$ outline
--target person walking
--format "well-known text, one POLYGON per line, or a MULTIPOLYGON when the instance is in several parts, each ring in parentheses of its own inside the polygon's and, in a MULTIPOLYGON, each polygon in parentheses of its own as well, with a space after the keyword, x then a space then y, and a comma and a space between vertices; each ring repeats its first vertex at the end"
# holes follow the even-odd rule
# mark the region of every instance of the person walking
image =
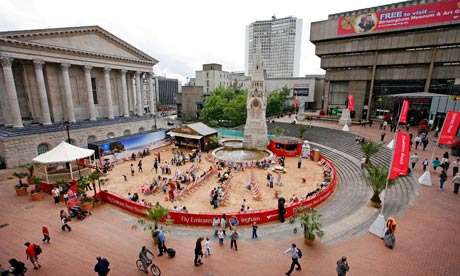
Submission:
POLYGON ((425 159, 422 163, 423 167, 423 171, 425 172, 429 163, 427 158, 425 158, 425 159))
POLYGON ((252 239, 257 239, 258 237, 257 233, 258 225, 257 227, 256 222, 253 222, 252 227, 252 239))
POLYGON ((155 174, 158 174, 158 163, 157 159, 155 159, 153 167, 155 171, 155 174))
POLYGON ((35 270, 36 270, 42 267, 41 266, 38 260, 38 255, 41 254, 41 249, 39 246, 29 242, 24 243, 24 244, 26 247, 26 256, 30 261, 33 265, 35 270))
POLYGON ((415 153, 410 156, 410 160, 412 168, 412 170, 414 169, 416 164, 419 160, 419 158, 417 154, 418 153, 415 153))
POLYGON ((336 270, 338 276, 346 276, 346 273, 349 271, 349 267, 346 256, 343 256, 342 258, 337 261, 337 265, 336 270))
POLYGON ((434 170, 436 171, 437 169, 441 164, 441 163, 438 157, 435 157, 435 160, 432 161, 432 165, 434 170))
POLYGON ((428 145, 429 141, 427 136, 424 136, 422 139, 423 151, 425 151, 428 145))
POLYGON ((140 159, 138 163, 138 172, 143 172, 142 163, 142 159, 140 159))
POLYGON ((107 276, 110 270, 109 265, 110 267, 110 264, 108 260, 104 257, 97 257, 97 262, 94 268, 94 270, 98 275, 99 276, 107 276))
MULTIPOLYGON (((14 258, 13 258, 8 261, 8 262, 10 265, 9 270, 8 270, 12 275, 17 276, 24 276, 26 272, 27 271, 24 263, 14 258)), ((7 274, 5 275, 9 275, 11 274, 7 274)), ((5 274, 0 274, 3 275, 5 274)))
POLYGON ((422 140, 420 136, 421 135, 417 135, 415 138, 415 147, 416 151, 417 149, 420 144, 422 140))
POLYGON ((453 177, 455 177, 459 171, 460 159, 458 158, 452 162, 453 177))
POLYGON ((134 166, 131 162, 130 166, 131 176, 134 176, 135 173, 134 166))
POLYGON ((381 131, 380 140, 382 142, 383 142, 386 134, 384 130, 382 133, 381 131))
POLYGON ((164 231, 162 227, 160 227, 157 237, 158 241, 158 248, 159 252, 158 256, 163 256, 163 253, 166 253, 167 249, 165 245, 165 235, 164 231))
POLYGON ((202 259, 203 253, 202 248, 202 244, 203 238, 201 237, 199 237, 196 242, 196 245, 194 251, 195 254, 194 263, 195 266, 198 266, 203 264, 202 259))
POLYGON ((211 243, 209 237, 206 237, 205 242, 205 256, 209 257, 211 254, 211 243))
POLYGON ((460 173, 458 173, 453 177, 452 182, 454 188, 453 192, 456 194, 458 194, 460 186, 460 173))
POLYGON ((237 240, 239 237, 239 235, 235 228, 231 235, 231 248, 232 250, 234 246, 235 247, 235 251, 237 251, 238 250, 237 245, 237 240))
POLYGON ((51 190, 52 197, 53 195, 54 203, 55 205, 59 204, 60 198, 60 191, 58 187, 56 187, 51 190))
POLYGON ((299 157, 297 167, 298 165, 298 169, 302 168, 301 167, 302 161, 301 157, 299 157))
POLYGON ((43 238, 42 240, 45 244, 45 242, 49 244, 50 240, 50 237, 48 228, 45 226, 43 226, 42 229, 43 238))
POLYGON ((222 246, 224 242, 224 234, 222 229, 219 229, 218 234, 219 244, 222 246))
POLYGON ((69 218, 67 214, 66 214, 64 210, 61 210, 60 213, 60 217, 62 226, 61 227, 62 231, 65 231, 66 229, 70 232, 71 231, 71 227, 67 224, 69 222, 69 218))
POLYGON ((288 272, 286 272, 286 275, 290 275, 294 269, 295 265, 296 267, 297 265, 296 270, 300 271, 301 269, 301 267, 298 261, 299 257, 300 259, 302 255, 301 250, 297 248, 295 243, 292 243, 291 247, 287 249, 284 253, 285 254, 290 254, 292 259, 291 267, 290 268, 288 272))
POLYGON ((442 169, 440 176, 440 190, 442 191, 444 190, 444 186, 443 188, 445 182, 447 179, 447 174, 445 169, 442 169))

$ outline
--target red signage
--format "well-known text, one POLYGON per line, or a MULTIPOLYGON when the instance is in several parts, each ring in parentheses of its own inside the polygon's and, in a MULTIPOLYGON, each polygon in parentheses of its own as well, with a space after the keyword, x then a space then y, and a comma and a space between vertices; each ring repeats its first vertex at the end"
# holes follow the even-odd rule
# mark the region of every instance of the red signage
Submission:
POLYGON ((457 0, 447 0, 428 4, 424 4, 390 9, 383 9, 373 12, 356 15, 339 17, 338 24, 337 34, 343 36, 343 35, 364 34, 388 30, 401 29, 426 25, 440 23, 448 23, 452 21, 460 21, 460 2, 457 0))
MULTIPOLYGON (((334 191, 336 183, 336 171, 331 162, 321 157, 321 158, 332 170, 332 175, 330 183, 327 187, 308 199, 304 199, 296 203, 290 204, 286 204, 286 210, 285 217, 288 218, 294 215, 297 208, 304 206, 314 207, 326 200, 334 191)), ((169 219, 175 224, 180 224, 200 226, 210 226, 214 217, 221 217, 221 214, 209 213, 189 213, 174 211, 169 211, 167 217, 169 219)), ((244 213, 228 213, 226 214, 229 219, 235 218, 239 225, 249 225, 254 222, 259 223, 265 223, 278 220, 278 209, 274 208, 275 209, 261 210, 257 210, 244 213)), ((101 200, 112 204, 126 210, 138 215, 146 216, 148 207, 107 191, 102 191, 97 194, 97 197, 101 200)))
POLYGON ((351 95, 349 95, 348 98, 348 108, 350 111, 354 111, 355 110, 355 106, 354 97, 351 95))
POLYGON ((460 112, 457 112, 449 111, 446 116, 444 123, 439 136, 438 144, 442 144, 449 145, 453 143, 460 125, 460 112))
POLYGON ((401 112, 400 114, 399 123, 406 124, 407 122, 407 117, 409 109, 409 102, 408 100, 404 100, 402 106, 401 112))
POLYGON ((393 156, 391 165, 390 169, 389 180, 393 180, 399 177, 399 176, 403 176, 407 175, 408 171, 409 160, 410 154, 410 137, 408 133, 402 131, 398 131, 395 138, 395 142, 393 156))

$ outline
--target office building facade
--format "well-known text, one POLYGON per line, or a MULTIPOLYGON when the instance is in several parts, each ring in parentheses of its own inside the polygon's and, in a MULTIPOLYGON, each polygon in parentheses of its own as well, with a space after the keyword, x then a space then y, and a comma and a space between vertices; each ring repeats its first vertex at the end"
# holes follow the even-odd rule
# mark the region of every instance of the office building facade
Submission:
POLYGON ((245 64, 246 74, 250 76, 256 71, 256 53, 257 47, 260 47, 266 72, 267 78, 276 78, 297 77, 299 74, 302 25, 302 20, 294 17, 278 18, 273 16, 271 20, 257 21, 252 23, 246 27, 245 64))

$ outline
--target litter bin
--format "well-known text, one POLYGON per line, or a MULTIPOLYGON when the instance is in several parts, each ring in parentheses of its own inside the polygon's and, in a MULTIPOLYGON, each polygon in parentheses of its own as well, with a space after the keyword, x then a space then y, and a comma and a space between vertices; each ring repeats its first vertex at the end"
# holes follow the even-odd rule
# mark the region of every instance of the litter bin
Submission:
POLYGON ((312 158, 313 156, 313 161, 318 162, 320 159, 320 150, 318 149, 314 149, 313 151, 312 158))

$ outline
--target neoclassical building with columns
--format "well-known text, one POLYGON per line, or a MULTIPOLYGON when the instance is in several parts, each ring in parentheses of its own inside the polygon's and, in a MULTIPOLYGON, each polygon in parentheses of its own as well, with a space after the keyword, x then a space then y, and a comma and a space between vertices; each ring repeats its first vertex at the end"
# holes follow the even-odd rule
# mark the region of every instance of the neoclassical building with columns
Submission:
POLYGON ((149 130, 157 126, 153 116, 156 110, 156 96, 153 75, 153 67, 159 61, 98 26, 75 27, 0 32, 0 58, 1 62, 0 83, 0 157, 7 167, 11 167, 30 162, 33 157, 55 146, 67 137, 63 122, 71 122, 70 132, 73 144, 86 147, 88 142, 149 130))

